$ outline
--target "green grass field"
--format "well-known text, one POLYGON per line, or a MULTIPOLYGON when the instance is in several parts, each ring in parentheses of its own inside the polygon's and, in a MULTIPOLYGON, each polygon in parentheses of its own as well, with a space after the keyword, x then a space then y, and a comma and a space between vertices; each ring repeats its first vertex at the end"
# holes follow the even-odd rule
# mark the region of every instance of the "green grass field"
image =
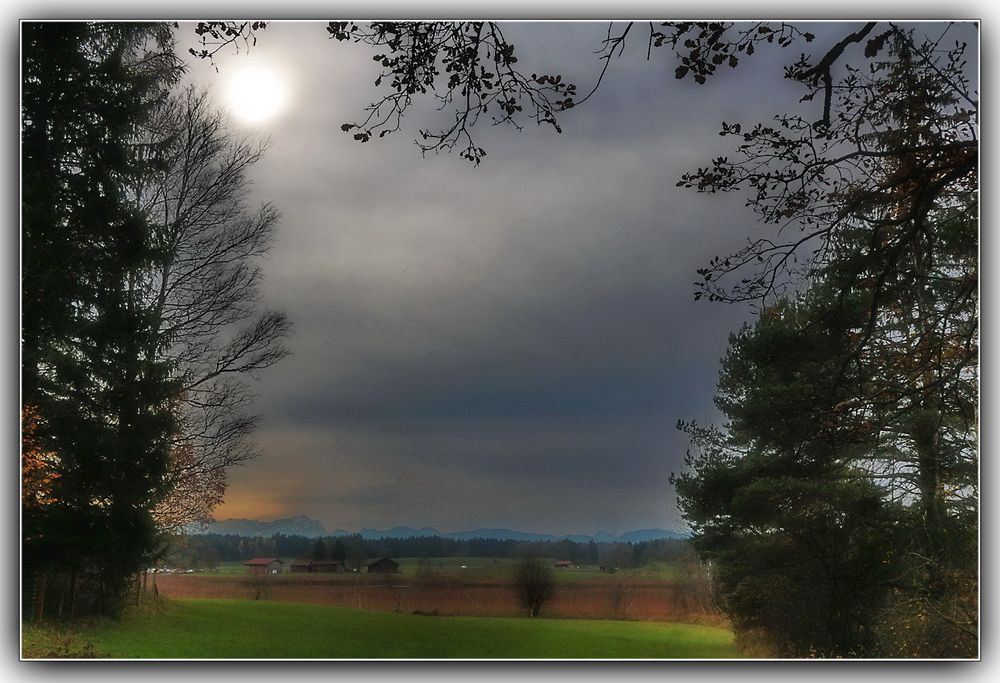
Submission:
POLYGON ((24 635, 25 657, 73 656, 74 651, 107 658, 228 658, 615 658, 737 658, 731 631, 705 626, 649 622, 471 617, 435 617, 362 611, 319 605, 229 600, 164 600, 159 608, 146 608, 129 614, 119 620, 105 620, 81 627, 71 636, 27 626, 24 635))

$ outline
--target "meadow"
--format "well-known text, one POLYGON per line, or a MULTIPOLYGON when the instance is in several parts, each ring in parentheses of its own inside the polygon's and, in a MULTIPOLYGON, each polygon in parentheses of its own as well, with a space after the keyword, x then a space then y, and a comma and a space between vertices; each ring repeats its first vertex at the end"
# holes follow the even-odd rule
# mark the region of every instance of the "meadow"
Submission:
POLYGON ((97 620, 78 625, 71 633, 26 625, 24 636, 25 658, 78 657, 181 659, 255 659, 259 658, 314 659, 358 658, 363 659, 535 658, 608 659, 689 659, 738 657, 730 630, 716 627, 675 623, 537 618, 463 617, 435 617, 351 609, 323 605, 241 600, 176 599, 152 601, 116 620, 97 620))
MULTIPOLYGON (((287 573, 265 576, 248 576, 240 563, 228 563, 211 572, 158 575, 156 581, 158 594, 167 598, 244 599, 317 604, 386 612, 456 616, 518 617, 524 614, 511 585, 510 576, 516 560, 504 558, 404 558, 400 559, 400 573, 387 575, 356 573, 332 574, 309 574, 287 573)), ((651 563, 640 568, 620 570, 614 574, 603 573, 596 566, 554 570, 557 590, 541 611, 544 616, 571 619, 614 619, 627 620, 696 621, 719 625, 719 620, 709 615, 692 615, 675 580, 676 567, 665 563, 651 563)))

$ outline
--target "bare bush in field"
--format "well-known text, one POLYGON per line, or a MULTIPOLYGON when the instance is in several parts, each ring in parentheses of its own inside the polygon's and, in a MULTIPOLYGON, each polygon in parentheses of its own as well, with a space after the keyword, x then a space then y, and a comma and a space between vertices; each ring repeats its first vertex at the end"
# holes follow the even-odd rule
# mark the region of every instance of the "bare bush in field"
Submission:
POLYGON ((542 559, 535 557, 526 557, 518 563, 514 572, 513 585, 522 606, 529 610, 529 617, 537 617, 543 604, 550 599, 555 591, 555 577, 551 566, 542 559))
POLYGON ((627 619, 630 617, 636 593, 635 588, 629 580, 622 578, 610 583, 608 590, 608 601, 610 616, 616 619, 627 619))
POLYGON ((271 598, 272 586, 275 577, 267 574, 250 574, 247 578, 246 584, 249 589, 251 599, 258 600, 267 600, 271 598))
POLYGON ((702 562, 693 553, 683 556, 679 562, 674 587, 674 603, 678 616, 685 618, 702 615, 717 615, 721 613, 716 602, 713 589, 709 565, 702 562))

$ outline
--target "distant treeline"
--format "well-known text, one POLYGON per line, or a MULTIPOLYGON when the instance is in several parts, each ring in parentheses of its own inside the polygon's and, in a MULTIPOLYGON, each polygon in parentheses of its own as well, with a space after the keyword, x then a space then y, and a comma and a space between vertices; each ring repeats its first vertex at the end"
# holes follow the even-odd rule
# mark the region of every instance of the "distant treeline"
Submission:
POLYGON ((690 552, 688 541, 681 539, 666 539, 629 543, 581 543, 568 540, 533 542, 480 538, 461 540, 437 536, 423 537, 364 539, 360 534, 314 538, 302 536, 278 534, 267 536, 248 537, 232 534, 204 534, 200 535, 179 535, 174 538, 169 551, 162 561, 162 565, 183 568, 214 568, 218 563, 245 560, 255 557, 304 557, 342 561, 349 566, 356 566, 367 558, 386 556, 391 557, 472 557, 495 558, 523 557, 529 555, 566 560, 581 564, 633 567, 655 560, 674 561, 690 552))

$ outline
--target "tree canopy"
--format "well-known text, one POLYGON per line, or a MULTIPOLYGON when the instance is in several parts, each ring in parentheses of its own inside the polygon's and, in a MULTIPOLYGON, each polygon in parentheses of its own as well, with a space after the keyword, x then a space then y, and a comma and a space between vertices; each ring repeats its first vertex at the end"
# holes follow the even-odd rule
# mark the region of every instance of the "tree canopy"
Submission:
POLYGON ((23 160, 23 406, 36 419, 39 448, 54 455, 49 504, 24 508, 25 566, 29 576, 38 575, 42 595, 48 570, 59 567, 96 585, 92 597, 99 610, 114 609, 121 599, 127 577, 139 569, 156 533, 149 511, 162 494, 174 421, 169 402, 175 388, 168 363, 145 352, 156 343, 154 321, 144 285, 146 271, 164 257, 155 247, 148 218, 129 198, 125 187, 150 172, 148 155, 133 143, 179 73, 168 33, 162 27, 136 24, 45 24, 24 25, 22 146, 23 160))
POLYGON ((256 419, 243 413, 251 396, 237 377, 268 367, 286 354, 280 342, 289 327, 282 313, 256 311, 256 288, 262 274, 254 260, 265 252, 278 214, 267 205, 255 213, 247 207, 245 169, 262 154, 259 146, 229 137, 220 118, 209 113, 207 101, 189 92, 177 98, 174 91, 183 68, 174 51, 172 27, 163 24, 34 22, 23 25, 22 175, 23 255, 22 284, 22 458, 25 603, 38 619, 46 614, 45 597, 58 582, 58 612, 118 611, 134 577, 158 553, 163 530, 203 518, 221 499, 225 467, 254 455, 245 440, 256 419))

